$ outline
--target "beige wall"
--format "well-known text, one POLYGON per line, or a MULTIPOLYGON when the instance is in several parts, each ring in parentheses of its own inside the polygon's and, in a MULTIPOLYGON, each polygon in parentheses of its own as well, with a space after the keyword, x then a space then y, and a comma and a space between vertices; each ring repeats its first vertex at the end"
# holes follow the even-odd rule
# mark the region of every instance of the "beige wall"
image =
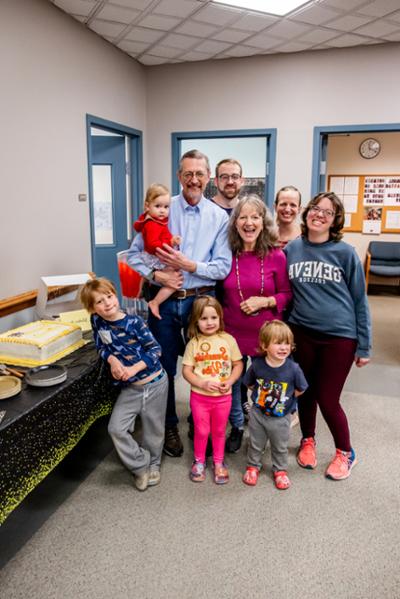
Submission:
MULTIPOLYGON (((400 132, 374 133, 370 135, 354 133, 348 136, 329 136, 327 159, 327 175, 344 174, 364 175, 373 174, 400 174, 400 132), (381 142, 381 151, 378 156, 373 159, 365 159, 360 156, 359 151, 360 142, 367 137, 373 137, 381 142)), ((345 240, 355 246, 362 260, 364 261, 369 242, 374 240, 389 241, 400 241, 400 234, 383 233, 379 235, 370 235, 359 233, 345 233, 345 240)))
POLYGON ((0 298, 37 288, 40 275, 63 274, 88 271, 91 267, 89 216, 89 205, 78 201, 78 193, 88 193, 86 127, 85 118, 88 113, 145 131, 146 98, 144 68, 45 0, 2 0, 0 8, 1 113, 1 178, 0 182, 1 196, 0 237, 1 248, 0 275, 0 298))

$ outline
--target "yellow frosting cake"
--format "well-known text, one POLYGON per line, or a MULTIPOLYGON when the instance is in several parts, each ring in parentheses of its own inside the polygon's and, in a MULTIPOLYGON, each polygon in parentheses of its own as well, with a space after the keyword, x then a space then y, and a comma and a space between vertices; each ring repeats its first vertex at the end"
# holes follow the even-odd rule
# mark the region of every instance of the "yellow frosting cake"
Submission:
POLYGON ((19 327, 0 334, 0 362, 22 366, 38 366, 52 363, 82 346, 85 342, 82 338, 82 331, 79 326, 51 321, 41 320, 19 327))

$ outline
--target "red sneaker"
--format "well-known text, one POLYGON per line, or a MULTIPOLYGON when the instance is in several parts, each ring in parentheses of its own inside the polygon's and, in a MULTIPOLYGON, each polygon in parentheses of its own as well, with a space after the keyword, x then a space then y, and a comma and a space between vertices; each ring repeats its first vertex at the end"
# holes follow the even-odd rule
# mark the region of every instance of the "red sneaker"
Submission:
POLYGON ((299 449, 297 455, 297 461, 300 466, 307 469, 314 469, 317 465, 317 461, 315 447, 316 446, 315 441, 313 437, 307 438, 302 438, 299 449))
POLYGON ((242 479, 244 483, 250 486, 255 486, 257 483, 259 475, 259 469, 256 467, 252 466, 248 466, 244 475, 243 474, 243 479, 242 479))
POLYGON ((289 479, 286 471, 275 471, 274 473, 273 471, 275 485, 277 489, 281 490, 285 490, 289 488, 291 484, 290 479, 289 479))
POLYGON ((334 457, 328 467, 325 474, 327 478, 334 480, 342 480, 348 478, 350 475, 352 468, 356 465, 357 461, 354 450, 347 452, 336 448, 336 453, 334 457))

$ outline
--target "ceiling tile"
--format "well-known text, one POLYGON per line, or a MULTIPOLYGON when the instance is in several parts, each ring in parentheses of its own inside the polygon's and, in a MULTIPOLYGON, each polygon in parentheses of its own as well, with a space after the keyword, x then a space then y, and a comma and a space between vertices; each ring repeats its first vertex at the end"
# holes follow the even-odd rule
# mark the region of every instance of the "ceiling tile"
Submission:
POLYGON ((386 40, 395 42, 400 41, 400 30, 398 30, 398 31, 391 34, 385 36, 385 38, 386 40))
POLYGON ((380 20, 364 26, 357 29, 357 34, 359 33, 365 35, 378 38, 386 37, 388 35, 398 30, 399 26, 382 20, 380 20))
POLYGON ((326 26, 327 27, 336 29, 340 31, 351 31, 367 23, 371 20, 371 17, 355 15, 349 14, 329 22, 326 26))
POLYGON ((151 55, 163 57, 168 58, 174 58, 178 56, 178 55, 182 53, 182 49, 173 48, 162 44, 158 45, 156 45, 151 48, 151 55))
POLYGON ((159 30, 168 31, 180 23, 180 19, 172 17, 150 14, 143 18, 138 24, 144 27, 154 28, 159 30))
POLYGON ((307 42, 315 44, 320 44, 338 35, 338 33, 324 29, 315 28, 311 31, 299 37, 298 40, 303 42, 307 42))
POLYGON ((194 35, 200 37, 207 37, 217 32, 217 28, 207 24, 203 24, 196 22, 192 21, 188 21, 176 29, 177 32, 189 35, 194 35))
POLYGON ((363 5, 361 4, 365 4, 366 0, 324 0, 324 7, 331 7, 345 10, 346 11, 350 11, 357 7, 363 5))
POLYGON ((115 23, 107 21, 103 21, 98 19, 94 19, 89 25, 90 29, 103 36, 105 35, 114 38, 118 36, 127 26, 124 24, 115 23))
POLYGON ((337 12, 323 7, 320 5, 313 5, 311 8, 305 9, 296 13, 291 19, 294 20, 317 25, 322 24, 338 16, 337 12))
POLYGON ((390 16, 386 17, 386 20, 388 20, 396 22, 400 22, 400 11, 390 14, 390 16))
POLYGON ((176 16, 181 18, 185 18, 191 14, 191 13, 199 8, 199 3, 193 0, 162 0, 153 10, 154 13, 166 15, 171 16, 176 16))
POLYGON ((118 46, 119 48, 130 53, 134 53, 138 54, 143 52, 148 48, 150 44, 148 43, 136 41, 128 40, 124 40, 120 42, 119 41, 118 46))
POLYGON ((273 26, 268 29, 268 34, 286 39, 290 39, 297 36, 304 34, 312 30, 310 26, 297 23, 292 21, 284 20, 283 21, 273 26))
POLYGON ((281 38, 279 39, 272 36, 265 32, 266 33, 259 34, 247 39, 246 41, 246 45, 257 47, 263 49, 268 49, 279 44, 283 42, 281 38))
POLYGON ((284 52, 286 53, 302 51, 309 49, 309 45, 304 44, 300 44, 302 43, 295 41, 297 42, 291 42, 283 44, 283 45, 276 48, 277 52, 284 52))
POLYGON ((195 38, 174 33, 168 35, 163 39, 163 43, 172 47, 183 49, 188 49, 190 48, 199 41, 195 38))
POLYGON ((235 28, 251 31, 258 32, 272 24, 278 21, 277 17, 268 16, 252 15, 246 15, 235 22, 235 28))
POLYGON ((212 38, 215 39, 228 42, 235 43, 239 42, 251 35, 250 31, 245 32, 232 29, 224 29, 216 33, 212 38))
POLYGON ((193 51, 191 51, 181 56, 180 58, 185 61, 197 61, 206 60, 210 58, 210 54, 193 51))
POLYGON ((73 13, 75 15, 88 16, 96 4, 96 2, 91 0, 55 0, 54 3, 55 5, 69 13, 73 13))
POLYGON ((225 8, 214 5, 207 5, 195 15, 193 17, 194 20, 213 24, 218 25, 225 25, 240 17, 241 11, 232 9, 225 8))
POLYGON ((113 0, 113 4, 119 5, 133 9, 140 10, 145 10, 151 4, 153 0, 113 0))
POLYGON ((399 0, 376 0, 365 7, 361 7, 356 11, 362 14, 371 15, 371 16, 380 17, 384 16, 389 13, 395 11, 399 9, 399 0))
POLYGON ((129 24, 136 18, 140 15, 140 11, 131 10, 113 5, 107 3, 97 14, 96 12, 96 17, 105 20, 112 21, 120 23, 129 24))
POLYGON ((146 54, 142 56, 141 56, 139 60, 140 63, 147 66, 153 66, 163 64, 169 62, 167 58, 158 57, 147 54, 146 54))
POLYGON ((82 23, 85 23, 86 19, 86 17, 84 16, 76 15, 72 15, 74 19, 75 19, 82 23))
POLYGON ((195 49, 196 51, 205 52, 211 54, 215 54, 220 53, 230 47, 230 44, 211 40, 207 40, 200 43, 195 49))
POLYGON ((368 41, 360 36, 350 34, 346 34, 326 42, 326 44, 332 47, 347 47, 359 45, 364 43, 364 41, 368 41))
POLYGON ((147 28, 134 27, 122 38, 125 40, 142 41, 144 42, 153 43, 159 40, 164 34, 164 32, 147 28))
POLYGON ((257 49, 242 45, 232 47, 224 52, 224 55, 232 57, 251 56, 255 54, 257 54, 257 49))

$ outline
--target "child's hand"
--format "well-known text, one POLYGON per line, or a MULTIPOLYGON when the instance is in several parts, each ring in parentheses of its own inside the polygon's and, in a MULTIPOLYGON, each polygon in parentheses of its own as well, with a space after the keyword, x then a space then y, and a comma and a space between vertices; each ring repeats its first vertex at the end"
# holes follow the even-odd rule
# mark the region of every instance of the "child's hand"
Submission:
POLYGON ((232 384, 228 380, 220 382, 219 387, 220 392, 224 394, 228 394, 231 390, 232 386, 232 384))
POLYGON ((206 391, 211 392, 219 392, 220 390, 220 383, 216 381, 212 381, 206 380, 207 381, 203 381, 200 387, 206 391))
POLYGON ((115 357, 114 356, 110 356, 108 360, 113 378, 117 380, 121 380, 123 376, 125 369, 125 368, 121 362, 115 357))
POLYGON ((171 239, 171 245, 174 246, 180 246, 182 242, 182 237, 179 235, 173 235, 171 239))
POLYGON ((136 376, 137 372, 138 372, 137 365, 133 365, 128 367, 126 366, 122 368, 124 368, 124 372, 121 378, 122 381, 126 381, 132 377, 136 376))

